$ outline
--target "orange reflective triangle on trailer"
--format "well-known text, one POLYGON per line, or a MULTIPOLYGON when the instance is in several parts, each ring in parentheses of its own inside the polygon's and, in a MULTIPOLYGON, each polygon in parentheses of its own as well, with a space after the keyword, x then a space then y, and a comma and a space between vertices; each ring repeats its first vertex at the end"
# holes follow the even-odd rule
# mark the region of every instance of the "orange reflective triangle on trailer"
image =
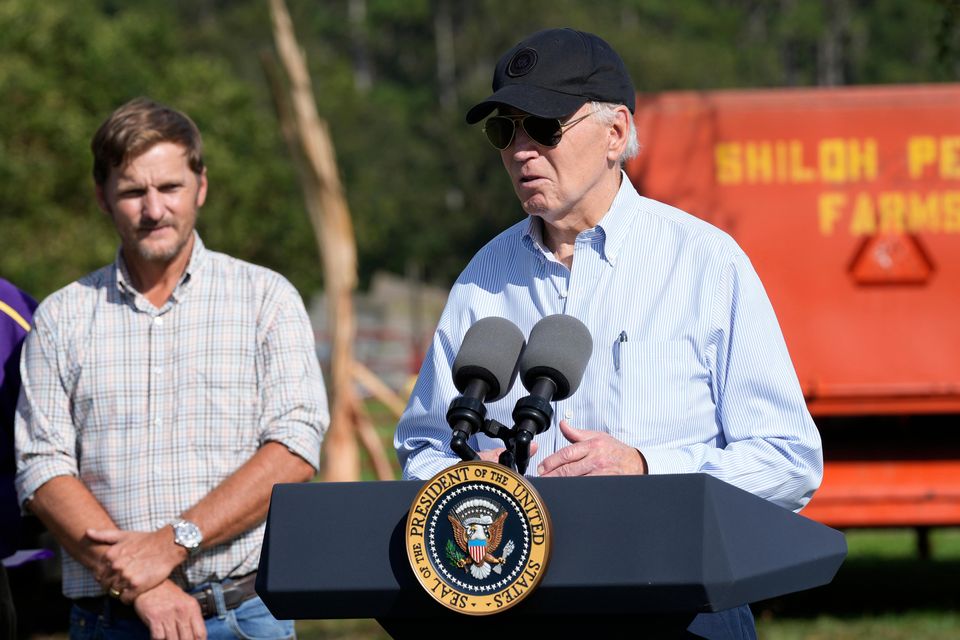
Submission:
POLYGON ((904 284, 925 284, 934 272, 934 266, 916 237, 904 234, 890 234, 879 234, 865 239, 858 250, 851 264, 850 272, 856 283, 865 285, 904 284))

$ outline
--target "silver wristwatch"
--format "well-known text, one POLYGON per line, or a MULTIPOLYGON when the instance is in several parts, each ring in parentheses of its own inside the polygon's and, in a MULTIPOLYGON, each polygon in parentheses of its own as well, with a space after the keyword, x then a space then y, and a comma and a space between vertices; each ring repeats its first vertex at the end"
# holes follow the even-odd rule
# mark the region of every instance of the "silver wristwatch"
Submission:
POLYGON ((197 525, 184 519, 180 519, 172 524, 174 535, 174 542, 183 547, 192 555, 198 551, 203 538, 201 531, 197 525))

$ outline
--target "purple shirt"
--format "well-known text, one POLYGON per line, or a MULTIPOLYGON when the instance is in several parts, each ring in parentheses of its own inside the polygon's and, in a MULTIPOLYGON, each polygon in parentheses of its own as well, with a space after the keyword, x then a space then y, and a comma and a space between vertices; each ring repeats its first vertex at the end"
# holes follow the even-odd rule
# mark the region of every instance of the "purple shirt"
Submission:
POLYGON ((32 316, 37 304, 32 298, 4 279, 0 278, 0 433, 0 559, 15 552, 19 528, 19 508, 14 487, 15 463, 13 444, 13 429, 16 406, 20 387, 19 362, 22 344, 29 330, 32 316))

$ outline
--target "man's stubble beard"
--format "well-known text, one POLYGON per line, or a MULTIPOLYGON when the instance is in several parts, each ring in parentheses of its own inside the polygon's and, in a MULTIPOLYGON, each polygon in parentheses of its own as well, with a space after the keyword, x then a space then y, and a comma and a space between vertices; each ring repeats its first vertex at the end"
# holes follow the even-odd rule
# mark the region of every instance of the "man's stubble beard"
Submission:
POLYGON ((145 243, 139 242, 135 244, 137 255, 143 260, 149 262, 169 262, 181 252, 189 241, 189 235, 187 237, 180 239, 172 246, 165 248, 154 248, 147 245, 145 243))

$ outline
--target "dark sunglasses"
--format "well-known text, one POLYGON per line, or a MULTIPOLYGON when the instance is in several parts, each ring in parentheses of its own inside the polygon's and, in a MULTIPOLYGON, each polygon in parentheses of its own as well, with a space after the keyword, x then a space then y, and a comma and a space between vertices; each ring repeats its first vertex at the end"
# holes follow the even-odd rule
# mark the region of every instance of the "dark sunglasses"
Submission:
POLYGON ((578 118, 562 123, 559 119, 545 118, 529 114, 517 115, 499 115, 488 118, 484 123, 483 130, 491 144, 499 150, 506 150, 513 141, 517 126, 521 127, 530 138, 539 145, 547 147, 556 147, 559 143, 565 130, 592 115, 593 111, 578 118))

